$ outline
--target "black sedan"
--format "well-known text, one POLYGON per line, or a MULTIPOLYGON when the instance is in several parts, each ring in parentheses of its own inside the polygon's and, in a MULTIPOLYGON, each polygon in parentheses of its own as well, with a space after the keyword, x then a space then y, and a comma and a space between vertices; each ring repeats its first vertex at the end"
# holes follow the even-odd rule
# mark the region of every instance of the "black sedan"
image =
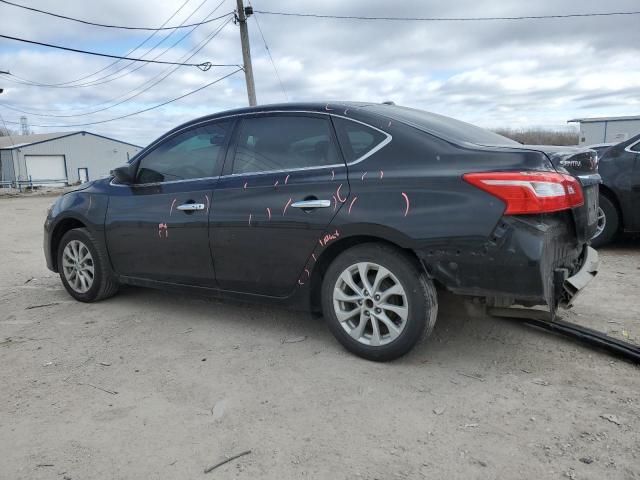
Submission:
POLYGON ((571 304, 573 297, 595 274, 598 254, 588 246, 597 226, 598 177, 594 151, 543 147, 528 147, 477 127, 439 115, 393 105, 354 103, 310 103, 267 106, 224 112, 191 121, 160 137, 107 179, 92 182, 60 197, 49 211, 45 225, 44 249, 48 267, 59 274, 68 293, 79 301, 91 302, 113 296, 122 284, 197 291, 209 295, 278 302, 323 313, 332 332, 347 349, 371 360, 388 360, 404 354, 433 329, 438 307, 436 286, 464 295, 479 297, 489 305, 545 305, 551 310, 571 304))
POLYGON ((599 153, 599 172, 602 178, 600 189, 598 228, 592 242, 596 246, 602 246, 612 241, 621 231, 628 232, 640 232, 640 134, 628 140, 602 149, 599 153))

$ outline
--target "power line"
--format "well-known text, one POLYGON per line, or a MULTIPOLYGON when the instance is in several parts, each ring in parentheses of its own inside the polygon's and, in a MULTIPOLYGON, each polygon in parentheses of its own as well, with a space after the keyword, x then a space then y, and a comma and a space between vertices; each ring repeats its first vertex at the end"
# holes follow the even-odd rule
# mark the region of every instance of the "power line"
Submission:
MULTIPOLYGON (((58 85, 35 82, 10 74, 11 76, 24 81, 20 83, 32 86, 55 88, 79 88, 90 87, 105 84, 117 80, 133 73, 145 67, 149 63, 142 63, 142 64, 120 75, 114 77, 114 75, 121 71, 129 65, 126 65, 111 73, 83 84, 67 85, 58 85)), ((198 24, 168 47, 150 60, 155 60, 161 57, 170 50, 181 42, 195 31, 199 26, 198 24)), ((173 32, 156 44, 144 54, 145 56, 176 32, 173 32)), ((211 16, 226 0, 222 0, 205 18, 211 16)), ((191 14, 188 18, 193 15, 196 11, 202 7, 207 0, 204 0, 191 14)))
POLYGON ((110 58, 122 59, 134 62, 139 62, 174 65, 187 66, 192 66, 197 67, 203 71, 208 71, 211 67, 234 66, 227 64, 213 64, 209 62, 204 62, 199 64, 191 63, 181 63, 165 61, 151 60, 130 57, 126 57, 83 50, 40 42, 4 35, 0 35, 1 38, 32 44, 79 53, 96 56, 100 56, 110 58))
MULTIPOLYGON (((49 128, 68 128, 83 127, 106 123, 126 118, 153 110, 177 101, 194 94, 207 88, 243 70, 242 68, 237 68, 236 70, 198 88, 180 96, 153 106, 134 112, 124 115, 104 120, 78 124, 58 125, 31 125, 32 127, 49 128)), ((15 124, 19 124, 19 122, 8 121, 5 123, 15 124)))
MULTIPOLYGON (((77 85, 83 87, 88 87, 105 84, 131 74, 147 66, 149 64, 144 63, 136 67, 121 75, 114 77, 112 76, 123 70, 125 68, 121 68, 104 77, 99 78, 85 84, 77 85)), ((197 25, 183 35, 168 47, 158 54, 151 59, 155 60, 161 57, 183 41, 193 33, 201 25, 197 25)), ((145 56, 153 51, 157 47, 172 36, 178 30, 175 30, 159 41, 142 56, 145 56)), ((224 4, 226 0, 221 0, 215 8, 205 16, 205 20, 211 16, 224 4)), ((196 13, 208 0, 203 0, 183 22, 184 23, 196 13)))
POLYGON ((283 12, 274 11, 254 10, 255 13, 266 15, 316 18, 329 19, 340 19, 386 21, 421 21, 428 22, 451 21, 486 21, 509 20, 526 20, 559 19, 589 17, 626 16, 640 14, 640 11, 608 12, 585 13, 550 15, 541 15, 490 17, 388 17, 366 16, 334 15, 325 14, 305 13, 283 12))
MULTIPOLYGON (((60 86, 67 85, 88 79, 108 69, 122 61, 121 59, 118 59, 101 69, 90 74, 73 80, 56 84, 49 84, 52 86, 60 86)), ((156 30, 148 36, 140 43, 135 47, 127 52, 125 56, 130 55, 136 51, 144 45, 156 35, 160 32, 156 30)), ((185 2, 160 26, 163 27, 177 15, 191 0, 185 0, 185 2)), ((175 31, 168 35, 165 39, 175 32, 175 31)))
POLYGON ((16 7, 55 17, 88 25, 101 27, 130 30, 139 30, 154 31, 171 30, 190 27, 212 22, 222 17, 234 13, 230 12, 222 16, 215 19, 211 19, 206 21, 185 25, 166 27, 155 28, 149 27, 140 27, 122 26, 98 23, 62 15, 18 4, 5 0, 0 0, 0 2, 16 7))
MULTIPOLYGON (((141 95, 160 83, 174 73, 179 67, 179 65, 171 68, 171 71, 163 75, 162 73, 145 82, 141 85, 115 98, 103 103, 108 103, 123 97, 137 90, 141 87, 147 86, 133 95, 121 101, 96 110, 81 113, 60 115, 56 114, 44 114, 20 109, 11 105, 4 104, 0 104, 6 108, 15 111, 26 114, 43 117, 64 118, 77 117, 90 115, 104 111, 123 104, 141 95), (153 81, 159 78, 159 80, 153 81)), ((229 19, 222 24, 211 34, 206 38, 194 49, 187 53, 183 58, 189 55, 188 60, 194 56, 215 38, 221 32, 224 27, 230 23, 231 19, 229 19)))
MULTIPOLYGON (((117 74, 129 66, 130 65, 125 65, 119 68, 107 75, 97 78, 85 83, 73 85, 79 87, 88 87, 100 85, 117 80, 133 73, 147 66, 149 63, 143 63, 120 75, 115 76, 117 74)), ((197 25, 160 53, 153 57, 152 60, 158 59, 193 33, 193 31, 199 27, 199 25, 197 25)), ((171 37, 171 36, 179 30, 174 30, 166 36, 161 39, 156 43, 142 55, 144 57, 149 54, 155 49, 171 37)), ((183 24, 197 12, 198 12, 208 0, 204 0, 180 23, 183 24)), ((221 0, 219 4, 205 17, 205 20, 211 16, 221 7, 225 0, 221 0)))
MULTIPOLYGON (((289 101, 289 97, 282 81, 268 45, 258 20, 257 16, 254 15, 253 17, 255 21, 262 39, 269 58, 274 70, 282 91, 285 97, 286 101, 289 101)), ((251 2, 249 2, 249 5, 251 5, 251 2)))

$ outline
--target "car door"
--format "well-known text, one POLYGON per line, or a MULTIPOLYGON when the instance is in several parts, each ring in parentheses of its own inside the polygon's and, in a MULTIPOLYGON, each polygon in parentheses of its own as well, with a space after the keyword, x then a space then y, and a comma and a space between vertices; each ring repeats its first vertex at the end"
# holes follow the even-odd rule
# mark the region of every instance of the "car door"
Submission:
POLYGON ((227 155, 223 175, 215 188, 210 222, 212 249, 215 260, 216 277, 219 287, 226 290, 281 297, 289 295, 296 286, 308 280, 309 273, 303 267, 349 193, 346 167, 339 150, 329 116, 320 114, 267 113, 242 117, 236 125, 233 144, 227 155))
POLYGON ((134 185, 113 185, 105 221, 106 239, 112 266, 118 274, 141 279, 209 287, 215 287, 215 278, 209 242, 208 219, 211 208, 212 192, 219 175, 231 128, 231 121, 221 121, 188 128, 170 135, 142 157, 137 163, 136 179, 134 185))
POLYGON ((633 156, 633 169, 630 180, 630 210, 633 217, 626 227, 629 230, 636 231, 640 231, 640 140, 639 140, 627 148, 627 153, 633 156))
POLYGON ((603 154, 598 166, 598 171, 603 179, 603 183, 615 193, 624 223, 624 229, 631 231, 640 230, 640 210, 638 206, 640 202, 640 141, 636 137, 612 147, 603 154))

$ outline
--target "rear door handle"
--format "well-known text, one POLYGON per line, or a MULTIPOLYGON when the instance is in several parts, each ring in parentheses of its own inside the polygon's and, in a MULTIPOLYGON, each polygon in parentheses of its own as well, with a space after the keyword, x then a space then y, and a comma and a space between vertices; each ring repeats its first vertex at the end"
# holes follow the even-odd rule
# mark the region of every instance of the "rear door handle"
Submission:
POLYGON ((298 201, 291 204, 291 207, 305 209, 326 208, 331 206, 331 200, 324 200, 314 199, 312 200, 308 200, 298 201))
POLYGON ((178 210, 189 212, 190 211, 204 210, 205 209, 205 205, 201 203, 187 203, 178 206, 177 209, 178 210))

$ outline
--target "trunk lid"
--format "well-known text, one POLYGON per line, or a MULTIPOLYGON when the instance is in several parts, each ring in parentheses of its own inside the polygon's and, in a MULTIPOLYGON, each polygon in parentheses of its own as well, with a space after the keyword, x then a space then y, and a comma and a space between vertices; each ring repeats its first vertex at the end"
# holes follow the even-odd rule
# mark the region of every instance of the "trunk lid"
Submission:
POLYGON ((524 145, 526 149, 539 151, 545 154, 553 164, 557 171, 564 173, 568 173, 576 177, 581 178, 586 175, 590 175, 597 174, 598 164, 597 151, 586 148, 563 146, 529 145, 524 145))

